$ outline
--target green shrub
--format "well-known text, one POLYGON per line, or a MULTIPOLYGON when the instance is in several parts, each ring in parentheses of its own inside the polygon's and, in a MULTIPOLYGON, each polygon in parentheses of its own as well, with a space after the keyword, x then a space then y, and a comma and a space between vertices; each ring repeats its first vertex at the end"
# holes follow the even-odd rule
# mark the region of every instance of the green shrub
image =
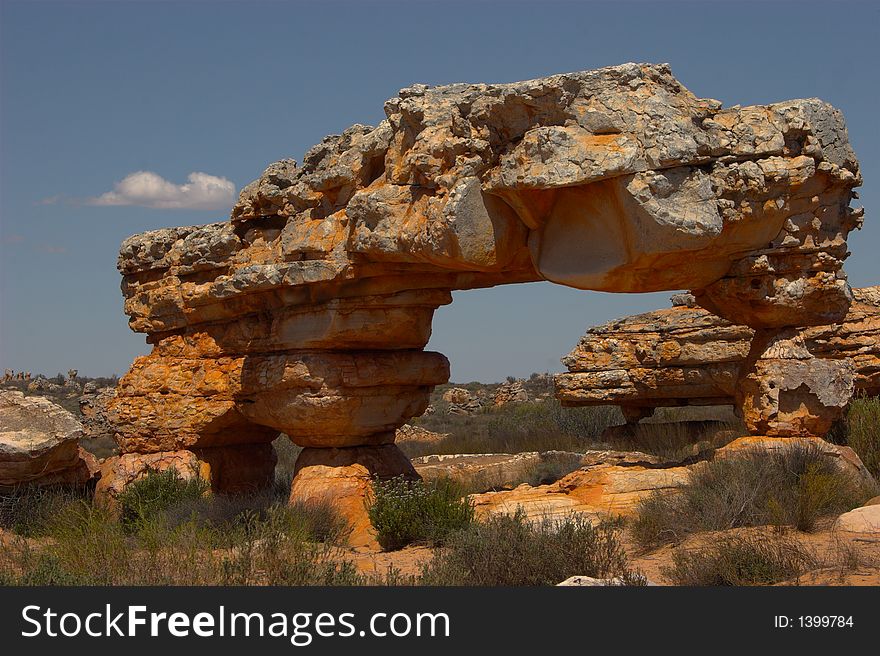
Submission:
POLYGON ((861 397, 851 401, 846 417, 842 423, 842 431, 832 431, 829 437, 832 441, 850 446, 857 454, 874 477, 880 480, 880 399, 876 398, 861 397))
POLYGON ((859 505, 875 492, 864 487, 815 446, 794 445, 771 452, 753 450, 728 458, 708 462, 677 494, 654 495, 641 503, 632 525, 633 538, 641 548, 649 549, 664 543, 677 541, 694 532, 769 524, 793 526, 804 531, 812 531, 820 518, 849 510, 859 505))
POLYGON ((644 585, 644 578, 628 569, 625 552, 618 538, 618 525, 607 521, 595 526, 582 517, 574 515, 557 520, 546 519, 536 523, 530 522, 520 509, 513 515, 496 515, 451 535, 446 545, 423 570, 420 582, 425 585, 523 586, 554 585, 576 574, 600 578, 621 577, 626 584, 644 585))
POLYGON ((796 541, 759 535, 751 536, 725 536, 708 547, 697 549, 679 549, 673 552, 673 565, 662 570, 663 575, 676 585, 707 586, 726 586, 769 585, 797 577, 817 566, 816 558, 808 552, 796 541))
POLYGON ((474 520, 474 508, 458 485, 446 479, 431 482, 413 481, 401 476, 384 481, 377 479, 373 480, 373 495, 368 504, 369 517, 377 533, 378 542, 386 550, 398 549, 409 544, 420 543, 435 545, 442 544, 452 532, 468 526, 474 520))
POLYGON ((142 478, 128 485, 118 497, 121 521, 127 528, 136 529, 144 523, 156 518, 161 514, 178 504, 201 498, 209 490, 209 484, 197 476, 185 481, 175 469, 168 469, 161 472, 151 470, 142 478))

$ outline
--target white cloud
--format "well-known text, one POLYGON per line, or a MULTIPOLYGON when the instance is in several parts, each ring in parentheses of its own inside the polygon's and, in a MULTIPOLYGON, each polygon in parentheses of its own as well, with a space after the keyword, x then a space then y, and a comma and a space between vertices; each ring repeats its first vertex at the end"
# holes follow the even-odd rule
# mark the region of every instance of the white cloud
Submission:
POLYGON ((150 171, 139 171, 130 174, 115 185, 113 190, 94 198, 88 199, 88 204, 109 206, 114 205, 135 205, 158 209, 218 210, 231 208, 235 200, 235 184, 228 179, 199 172, 189 173, 188 182, 179 185, 173 183, 150 171))

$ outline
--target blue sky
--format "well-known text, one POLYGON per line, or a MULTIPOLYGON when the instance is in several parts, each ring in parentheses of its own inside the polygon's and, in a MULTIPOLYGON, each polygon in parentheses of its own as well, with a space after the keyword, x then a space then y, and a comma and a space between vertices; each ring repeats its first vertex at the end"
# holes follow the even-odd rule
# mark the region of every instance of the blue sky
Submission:
MULTIPOLYGON (((861 202, 867 208, 865 229, 851 236, 847 269, 854 286, 879 283, 880 230, 871 211, 878 205, 879 3, 738 3, 364 2, 142 2, 3 2, 0 49, 0 367, 52 374, 73 367, 88 375, 122 374, 136 355, 148 352, 143 335, 128 330, 115 265, 119 243, 131 234, 166 226, 206 223, 228 217, 230 195, 259 175, 267 163, 285 157, 300 159, 311 144, 356 122, 374 124, 383 119, 382 102, 410 83, 505 82, 632 61, 669 62, 676 76, 697 95, 716 98, 731 106, 818 96, 843 109, 864 176, 861 202), (145 183, 162 184, 158 179, 130 179, 127 186, 116 185, 137 171, 150 171, 165 180, 163 208, 136 206, 145 183), (193 172, 214 176, 188 180, 193 172)), ((560 368, 559 361, 587 327, 621 315, 666 306, 669 294, 617 295, 583 292, 543 283, 455 293, 455 303, 436 312, 431 347, 450 357, 453 381, 490 380, 560 368)))

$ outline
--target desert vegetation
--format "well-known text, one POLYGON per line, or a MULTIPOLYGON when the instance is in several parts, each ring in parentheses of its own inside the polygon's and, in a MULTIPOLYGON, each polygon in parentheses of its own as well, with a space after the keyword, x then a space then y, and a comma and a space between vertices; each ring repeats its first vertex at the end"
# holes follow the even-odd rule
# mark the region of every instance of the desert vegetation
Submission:
POLYGON ((679 549, 673 552, 673 561, 671 566, 664 568, 665 576, 675 585, 702 586, 770 585, 794 579, 819 565, 818 559, 794 539, 779 536, 769 539, 761 535, 724 535, 715 543, 701 549, 679 549))
POLYGON ((371 522, 376 531, 379 544, 386 550, 398 549, 411 544, 425 544, 435 547, 444 544, 454 532, 467 528, 474 520, 474 508, 461 487, 449 479, 441 479, 433 482, 413 481, 399 476, 385 481, 378 480, 373 481, 373 492, 368 511, 371 522))
POLYGON ((880 399, 863 395, 851 401, 845 418, 837 424, 828 437, 830 441, 851 447, 857 454, 865 466, 876 479, 880 480, 880 399))
POLYGON ((529 521, 520 510, 512 515, 497 515, 451 535, 446 545, 423 569, 420 583, 431 585, 522 586, 553 585, 577 574, 602 579, 617 578, 621 584, 644 585, 644 577, 630 569, 625 551, 619 536, 619 523, 603 522, 595 525, 581 516, 572 515, 559 519, 545 519, 536 523, 529 521))
POLYGON ((733 457, 708 462, 677 495, 654 495, 641 503, 632 525, 632 533, 638 545, 647 550, 668 542, 676 542, 693 533, 762 525, 791 526, 803 531, 813 530, 819 520, 854 508, 878 492, 876 485, 860 483, 839 468, 816 447, 797 445, 770 452, 748 450, 733 457))
POLYGON ((619 578, 622 583, 641 585, 645 580, 629 569, 617 524, 605 523, 595 526, 578 517, 532 524, 521 514, 476 522, 471 504, 448 481, 430 485, 397 480, 376 484, 377 496, 371 510, 383 547, 394 550, 412 542, 440 546, 418 574, 403 575, 392 568, 378 576, 359 573, 344 547, 347 524, 327 506, 292 504, 269 494, 233 497, 206 494, 203 484, 182 480, 172 472, 152 473, 130 486, 118 500, 118 507, 108 508, 94 504, 87 494, 60 490, 20 490, 1 499, 0 528, 4 529, 4 549, 0 562, 0 583, 10 585, 553 585, 574 574, 619 578))

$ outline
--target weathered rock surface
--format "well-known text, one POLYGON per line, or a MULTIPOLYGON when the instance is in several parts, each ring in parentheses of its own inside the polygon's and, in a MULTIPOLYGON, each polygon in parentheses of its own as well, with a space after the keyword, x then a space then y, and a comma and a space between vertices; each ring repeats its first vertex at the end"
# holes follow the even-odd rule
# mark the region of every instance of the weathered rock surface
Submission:
POLYGON ((117 395, 114 387, 97 388, 93 383, 87 383, 83 389, 83 394, 79 399, 79 405, 82 418, 83 437, 91 439, 112 438, 115 434, 115 429, 112 423, 107 417, 108 405, 117 395))
POLYGON ((148 453, 127 453, 105 459, 100 466, 101 476, 95 491, 97 499, 112 503, 115 497, 129 484, 144 477, 151 471, 160 472, 173 468, 185 481, 197 476, 210 484, 212 490, 219 493, 240 494, 263 490, 272 484, 277 456, 271 444, 248 444, 202 449, 167 451, 148 453))
POLYGON ((42 397, 28 396, 16 391, 0 391, 0 488, 24 484, 45 485, 82 485, 92 479, 97 469, 97 463, 93 456, 79 447, 79 440, 82 436, 82 427, 73 415, 56 404, 42 397))
POLYGON ((511 403, 520 403, 529 401, 529 396, 521 381, 506 382, 500 386, 493 397, 493 405, 498 406, 502 406, 511 403))
POLYGON ((461 388, 451 388, 442 393, 442 399, 448 403, 453 404, 466 404, 476 399, 471 394, 467 389, 461 388))
POLYGON ((751 433, 787 436, 790 435, 823 435, 847 403, 854 389, 875 396, 880 394, 880 286, 853 290, 854 302, 840 323, 788 330, 772 334, 762 330, 758 341, 752 328, 731 323, 680 298, 674 307, 618 320, 589 330, 564 361, 570 372, 556 376, 557 394, 565 406, 621 404, 629 421, 637 421, 657 407, 692 404, 739 404, 751 433))
POLYGON ((840 112, 817 98, 761 106, 723 108, 718 101, 697 98, 673 77, 667 65, 628 64, 510 84, 457 84, 440 87, 411 86, 385 104, 386 119, 375 127, 356 125, 308 150, 300 167, 292 160, 277 161, 242 191, 228 222, 153 231, 124 241, 118 262, 131 329, 147 333, 154 352, 137 361, 121 382, 110 412, 124 453, 157 453, 269 443, 280 430, 304 448, 384 448, 407 419, 425 411, 432 386, 449 379, 444 356, 425 352, 435 308, 451 302, 451 291, 544 279, 578 288, 618 292, 693 289, 700 303, 732 321, 770 330, 842 320, 852 298, 842 270, 848 231, 860 225, 861 212, 848 207, 860 175, 840 112))
POLYGON ((410 442, 435 443, 440 442, 450 435, 446 433, 439 433, 429 430, 417 425, 405 424, 395 431, 395 443, 410 442))

